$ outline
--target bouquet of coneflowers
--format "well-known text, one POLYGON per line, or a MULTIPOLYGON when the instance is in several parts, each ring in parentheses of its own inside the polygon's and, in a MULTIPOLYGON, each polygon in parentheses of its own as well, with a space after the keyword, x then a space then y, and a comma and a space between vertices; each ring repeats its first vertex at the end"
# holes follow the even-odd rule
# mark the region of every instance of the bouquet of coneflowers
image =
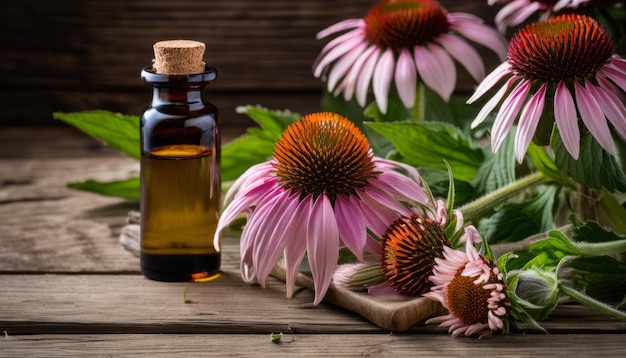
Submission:
POLYGON ((261 125, 223 148, 224 180, 232 179, 216 236, 243 213, 247 217, 241 233, 241 273, 244 281, 263 284, 281 256, 285 261, 287 294, 291 297, 301 262, 307 258, 315 288, 315 303, 321 302, 331 284, 376 295, 422 296, 439 302, 449 313, 427 320, 449 328, 451 334, 484 337, 524 323, 536 329, 565 296, 624 320, 626 312, 619 309, 626 300, 626 174, 626 61, 618 56, 626 17, 623 1, 580 1, 489 0, 489 5, 503 5, 495 19, 497 31, 472 14, 449 12, 435 0, 384 0, 376 2, 363 18, 344 20, 319 32, 319 39, 331 38, 313 64, 313 74, 328 84, 322 111, 302 116, 288 111, 270 111, 257 106, 240 108, 261 125), (455 92, 458 70, 466 71, 477 85, 474 93, 466 97, 455 92), (476 46, 486 48, 501 60, 500 66, 487 70, 476 46), (253 146, 254 153, 241 155, 253 146))

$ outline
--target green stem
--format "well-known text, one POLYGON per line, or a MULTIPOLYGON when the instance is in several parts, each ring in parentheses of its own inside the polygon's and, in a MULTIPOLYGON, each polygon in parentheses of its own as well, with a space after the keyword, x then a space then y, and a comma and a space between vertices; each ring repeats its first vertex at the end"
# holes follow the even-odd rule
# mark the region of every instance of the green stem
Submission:
POLYGON ((594 256, 599 256, 616 254, 626 252, 626 240, 614 240, 616 241, 604 242, 593 243, 585 242, 576 242, 575 246, 589 255, 594 256))
POLYGON ((561 283, 559 283, 559 288, 561 292, 578 302, 586 306, 598 311, 605 313, 622 320, 626 321, 626 312, 617 309, 593 298, 576 290, 564 285, 561 283))
POLYGON ((544 181, 544 177, 540 172, 536 172, 525 177, 521 178, 514 182, 502 187, 471 202, 464 205, 458 209, 463 215, 465 221, 469 222, 481 217, 491 211, 496 207, 504 203, 513 197, 525 190, 536 186, 540 184, 544 181))

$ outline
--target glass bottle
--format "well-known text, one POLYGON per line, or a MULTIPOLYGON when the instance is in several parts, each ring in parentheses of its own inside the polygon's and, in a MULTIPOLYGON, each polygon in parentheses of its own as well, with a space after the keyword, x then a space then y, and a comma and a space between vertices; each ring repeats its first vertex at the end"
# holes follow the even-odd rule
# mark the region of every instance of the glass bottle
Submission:
POLYGON ((161 281, 203 281, 212 279, 219 274, 221 256, 219 239, 213 240, 219 215, 221 196, 219 113, 217 108, 206 100, 204 91, 207 84, 216 78, 216 69, 204 64, 204 72, 185 75, 156 73, 153 67, 146 67, 141 73, 142 79, 153 86, 152 104, 141 115, 141 252, 140 257, 142 273, 148 278, 161 281))

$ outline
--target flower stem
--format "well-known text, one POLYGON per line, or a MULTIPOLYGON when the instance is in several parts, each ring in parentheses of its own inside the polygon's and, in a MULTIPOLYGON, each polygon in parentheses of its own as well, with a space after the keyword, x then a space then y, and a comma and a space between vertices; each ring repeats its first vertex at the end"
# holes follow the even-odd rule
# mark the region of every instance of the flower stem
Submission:
POLYGON ((559 288, 561 292, 578 302, 588 307, 601 312, 606 313, 612 316, 621 320, 626 320, 626 312, 617 309, 607 304, 597 300, 585 294, 567 286, 559 282, 559 288))
POLYGON ((458 209, 463 215, 465 221, 470 222, 488 213, 496 207, 504 203, 511 198, 525 190, 536 186, 540 184, 544 181, 544 177, 540 172, 536 172, 525 177, 521 178, 514 182, 500 188, 458 208, 458 209))

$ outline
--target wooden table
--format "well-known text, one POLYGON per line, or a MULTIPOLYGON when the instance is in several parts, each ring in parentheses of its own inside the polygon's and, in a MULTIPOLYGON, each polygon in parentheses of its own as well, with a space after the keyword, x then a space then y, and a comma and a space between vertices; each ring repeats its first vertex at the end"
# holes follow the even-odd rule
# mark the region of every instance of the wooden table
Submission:
POLYGON ((176 356, 409 356, 479 356, 594 355, 621 355, 626 346, 626 323, 576 305, 561 306, 544 325, 550 335, 536 333, 499 335, 486 340, 453 338, 440 328, 420 325, 408 332, 399 333, 383 330, 353 313, 326 303, 313 307, 311 291, 304 291, 292 299, 285 298, 284 283, 270 277, 267 289, 243 283, 239 275, 238 238, 224 238, 223 273, 219 279, 206 283, 165 283, 148 280, 140 274, 138 258, 118 245, 118 237, 128 211, 137 209, 138 203, 67 189, 65 183, 91 178, 101 180, 122 179, 138 173, 138 163, 115 152, 72 128, 0 128, 0 357, 90 355, 176 356), (280 343, 271 343, 271 333, 284 333, 280 343), (184 289, 191 303, 184 303, 184 289))

